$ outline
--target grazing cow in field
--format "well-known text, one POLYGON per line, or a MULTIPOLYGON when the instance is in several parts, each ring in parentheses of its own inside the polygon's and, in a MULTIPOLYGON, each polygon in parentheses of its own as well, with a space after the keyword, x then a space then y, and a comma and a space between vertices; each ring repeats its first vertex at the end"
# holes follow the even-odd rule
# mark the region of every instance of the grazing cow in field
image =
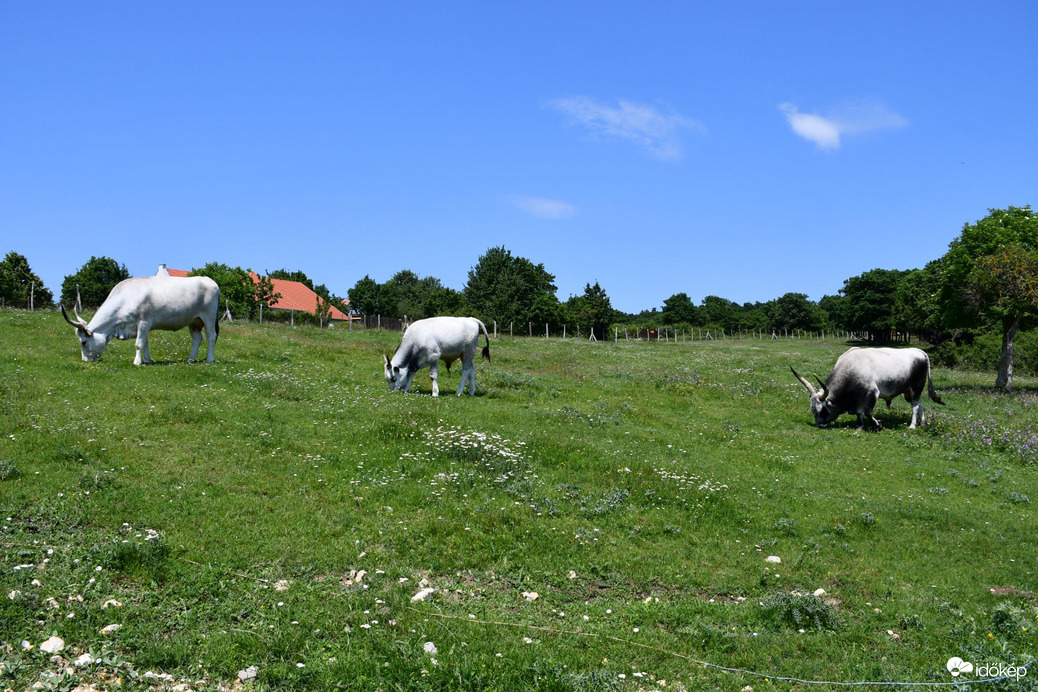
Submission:
POLYGON ((418 320, 411 324, 404 333, 401 343, 392 358, 385 354, 385 377, 391 391, 395 389, 407 392, 417 371, 428 366, 430 370, 433 397, 438 396, 437 371, 439 362, 443 361, 448 367, 458 358, 462 359, 462 377, 457 392, 459 397, 463 392, 467 378, 470 383, 469 395, 475 394, 475 371, 474 358, 481 332, 486 339, 486 345, 482 350, 482 356, 489 361, 489 337, 485 326, 480 320, 470 317, 452 317, 443 316, 418 320))
POLYGON ((810 383, 790 367, 794 375, 807 389, 811 397, 811 409, 817 426, 825 427, 844 412, 857 414, 859 430, 864 426, 863 416, 868 418, 879 431, 882 426, 872 414, 878 399, 885 399, 888 408, 895 397, 903 395, 912 407, 911 429, 926 422, 920 401, 924 390, 935 403, 944 405, 932 384, 929 359, 925 352, 916 348, 899 349, 889 348, 863 348, 853 347, 841 355, 824 383, 817 378, 822 389, 817 392, 810 383))
POLYGON ((175 331, 188 326, 192 340, 192 347, 188 362, 194 362, 200 346, 204 329, 208 347, 207 362, 213 362, 215 343, 219 332, 218 321, 220 289, 210 277, 185 277, 154 276, 127 279, 116 285, 88 324, 74 308, 75 322, 69 318, 62 304, 61 310, 64 317, 75 329, 81 345, 83 361, 98 361, 110 340, 136 338, 135 365, 151 362, 148 344, 148 331, 154 329, 175 331))

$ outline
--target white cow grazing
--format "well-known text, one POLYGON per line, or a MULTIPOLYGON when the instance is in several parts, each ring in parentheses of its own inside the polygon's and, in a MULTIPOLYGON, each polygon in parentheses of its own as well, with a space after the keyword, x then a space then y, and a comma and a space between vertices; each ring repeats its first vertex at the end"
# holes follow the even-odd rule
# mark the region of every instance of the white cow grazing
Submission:
POLYGON ((404 333, 402 341, 392 358, 385 356, 385 378, 391 390, 398 389, 404 392, 408 391, 415 373, 422 368, 429 367, 432 384, 432 396, 438 396, 437 369, 441 360, 447 364, 448 370, 454 361, 461 357, 463 363, 461 382, 456 393, 460 396, 463 392, 467 378, 470 382, 469 395, 475 394, 475 372, 474 359, 480 333, 486 337, 486 345, 482 350, 482 356, 489 361, 489 337, 485 326, 480 320, 470 317, 452 317, 442 316, 418 320, 411 324, 404 333))
POLYGON ((135 365, 151 362, 148 344, 148 332, 152 329, 175 331, 188 326, 192 339, 192 347, 188 362, 194 362, 200 346, 204 328, 208 347, 207 362, 213 362, 215 343, 219 332, 218 321, 220 289, 210 277, 182 277, 154 276, 128 279, 116 285, 88 324, 74 311, 77 321, 73 322, 68 316, 62 304, 61 309, 63 316, 76 330, 80 342, 83 361, 98 361, 110 340, 136 338, 135 365))

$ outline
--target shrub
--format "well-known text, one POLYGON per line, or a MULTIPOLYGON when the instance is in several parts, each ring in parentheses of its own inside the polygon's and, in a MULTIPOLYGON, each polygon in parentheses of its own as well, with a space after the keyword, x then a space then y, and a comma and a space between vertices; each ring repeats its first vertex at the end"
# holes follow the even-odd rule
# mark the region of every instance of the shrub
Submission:
POLYGON ((18 468, 12 461, 5 459, 0 459, 0 481, 10 480, 18 477, 21 474, 18 468))
POLYGON ((767 596, 762 602, 762 610, 766 618, 779 627, 786 627, 794 629, 838 630, 842 624, 835 608, 813 594, 780 591, 767 596))

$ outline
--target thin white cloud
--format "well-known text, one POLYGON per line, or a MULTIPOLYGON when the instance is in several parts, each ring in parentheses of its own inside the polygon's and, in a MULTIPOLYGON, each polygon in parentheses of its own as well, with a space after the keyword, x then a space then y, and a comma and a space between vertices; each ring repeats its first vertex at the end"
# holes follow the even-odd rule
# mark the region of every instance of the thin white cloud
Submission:
POLYGON ((515 206, 528 213, 539 218, 555 220, 569 218, 576 215, 576 207, 561 201, 550 199, 525 196, 511 196, 511 201, 515 206))
POLYGON ((800 136, 814 143, 820 150, 829 151, 837 149, 841 146, 842 135, 863 133, 868 131, 903 127, 907 125, 907 119, 880 104, 872 103, 861 103, 849 104, 836 108, 826 116, 810 113, 801 113, 797 107, 789 103, 784 103, 779 105, 793 131, 800 136))
POLYGON ((650 106, 620 99, 615 106, 583 96, 573 96, 550 101, 548 105, 564 113, 593 134, 622 139, 635 144, 656 158, 664 160, 680 160, 683 156, 680 134, 685 130, 705 131, 703 125, 696 120, 675 114, 664 114, 650 106))

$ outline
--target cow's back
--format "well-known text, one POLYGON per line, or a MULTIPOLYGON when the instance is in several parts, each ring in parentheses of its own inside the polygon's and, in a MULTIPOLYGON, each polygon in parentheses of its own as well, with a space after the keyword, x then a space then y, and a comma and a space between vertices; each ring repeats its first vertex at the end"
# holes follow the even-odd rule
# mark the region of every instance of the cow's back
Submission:
POLYGON ((213 279, 203 276, 187 277, 153 276, 126 279, 115 286, 95 316, 94 321, 101 317, 116 324, 123 324, 144 321, 150 322, 153 329, 179 329, 198 319, 214 320, 218 317, 220 288, 213 279))
POLYGON ((479 324, 475 319, 467 317, 438 316, 419 320, 411 324, 405 332, 402 343, 402 349, 405 345, 410 350, 434 351, 446 355, 458 355, 470 344, 475 344, 479 335, 479 324))
POLYGON ((874 348, 859 348, 855 347, 845 352, 838 358, 827 384, 856 391, 876 385, 883 397, 900 394, 908 388, 920 393, 926 383, 929 367, 928 356, 918 348, 899 349, 886 347, 874 348))

